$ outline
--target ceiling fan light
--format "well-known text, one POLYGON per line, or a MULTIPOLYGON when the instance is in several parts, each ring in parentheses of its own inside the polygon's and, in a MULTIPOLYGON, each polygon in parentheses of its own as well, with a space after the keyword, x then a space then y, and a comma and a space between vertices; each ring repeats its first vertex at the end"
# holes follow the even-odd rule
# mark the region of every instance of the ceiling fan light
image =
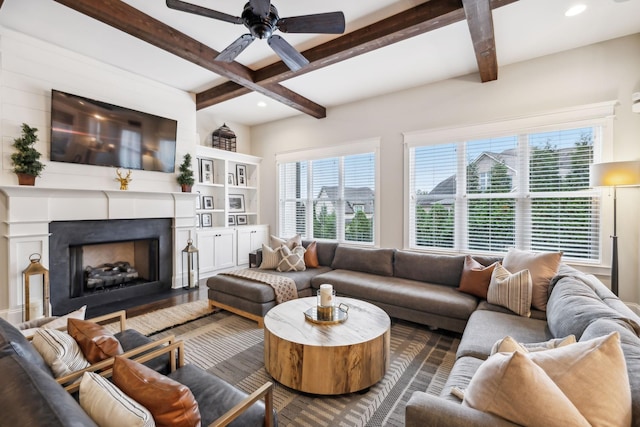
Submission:
POLYGON ((570 17, 576 16, 576 15, 580 14, 586 10, 587 6, 584 4, 576 4, 568 9, 565 13, 565 16, 570 17))

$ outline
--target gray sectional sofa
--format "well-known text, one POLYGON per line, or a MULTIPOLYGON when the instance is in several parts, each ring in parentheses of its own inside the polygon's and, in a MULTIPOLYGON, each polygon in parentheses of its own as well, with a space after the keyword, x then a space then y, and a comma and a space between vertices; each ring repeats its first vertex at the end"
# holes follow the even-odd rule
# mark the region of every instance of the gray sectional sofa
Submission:
MULTIPOLYGON (((493 345, 507 335, 522 343, 541 342, 574 334, 577 340, 586 340, 615 331, 620 333, 632 394, 632 426, 640 427, 640 318, 593 276, 589 276, 563 264, 551 283, 546 312, 532 309, 531 317, 521 317, 507 309, 456 290, 462 273, 465 257, 420 253, 390 249, 370 249, 350 247, 333 243, 317 242, 319 268, 298 272, 282 273, 295 280, 300 297, 313 295, 322 283, 331 283, 338 294, 368 301, 382 308, 392 317, 463 333, 452 371, 440 397, 416 391, 406 406, 406 426, 513 426, 507 420, 464 406, 460 399, 450 393, 453 386, 464 390, 479 367, 489 356, 493 345)), ((208 279, 210 303, 259 321, 275 303, 275 294, 269 286, 233 276, 218 275, 208 279)), ((473 257, 483 265, 489 265, 500 258, 473 257)))
MULTIPOLYGON (((392 317, 462 333, 471 314, 476 310, 479 300, 475 297, 456 290, 461 276, 465 257, 430 254, 390 249, 373 249, 347 246, 334 243, 317 241, 316 245, 320 267, 294 272, 267 271, 272 274, 286 275, 295 281, 299 297, 314 296, 322 283, 332 284, 338 295, 356 298, 370 302, 382 308, 392 317)), ((225 309, 255 320, 261 323, 262 317, 276 304, 274 291, 269 286, 243 278, 220 274, 207 279, 208 293, 211 306, 225 309)), ((479 262, 489 264, 500 258, 478 257, 479 262)), ((303 240, 303 246, 307 247, 310 242, 303 240)))

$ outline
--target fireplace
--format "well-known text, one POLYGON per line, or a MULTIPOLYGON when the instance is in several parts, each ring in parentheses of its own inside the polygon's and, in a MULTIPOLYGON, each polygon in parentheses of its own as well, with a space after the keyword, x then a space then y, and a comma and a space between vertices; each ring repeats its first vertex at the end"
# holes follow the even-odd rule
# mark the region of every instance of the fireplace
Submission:
POLYGON ((110 304, 136 297, 145 296, 171 289, 172 261, 172 218, 153 219, 130 219, 108 220, 54 221, 49 224, 50 270, 50 279, 52 314, 57 315, 65 314, 85 304, 93 309, 110 304))

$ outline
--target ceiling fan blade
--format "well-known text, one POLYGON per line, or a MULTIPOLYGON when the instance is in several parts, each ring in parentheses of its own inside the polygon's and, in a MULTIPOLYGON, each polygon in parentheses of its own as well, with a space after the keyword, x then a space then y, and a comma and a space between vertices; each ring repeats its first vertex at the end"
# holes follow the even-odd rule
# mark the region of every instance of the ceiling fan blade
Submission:
POLYGON ((250 4, 252 9, 254 13, 260 16, 267 16, 270 10, 270 0, 250 0, 250 4))
POLYGON ((220 53, 214 60, 225 62, 231 62, 247 47, 253 42, 255 38, 250 34, 244 34, 237 39, 220 53))
POLYGON ((333 34, 342 34, 345 30, 345 18, 343 12, 332 12, 292 17, 278 19, 277 25, 280 31, 288 33, 310 33, 333 34))
POLYGON ((242 24, 243 22, 242 17, 237 17, 224 13, 220 12, 196 5, 184 2, 180 0, 166 0, 166 4, 168 8, 176 10, 190 13, 215 19, 236 24, 242 24))
POLYGON ((309 64, 309 61, 284 39, 277 35, 273 35, 267 40, 270 46, 278 55, 282 60, 292 71, 296 71, 309 64))

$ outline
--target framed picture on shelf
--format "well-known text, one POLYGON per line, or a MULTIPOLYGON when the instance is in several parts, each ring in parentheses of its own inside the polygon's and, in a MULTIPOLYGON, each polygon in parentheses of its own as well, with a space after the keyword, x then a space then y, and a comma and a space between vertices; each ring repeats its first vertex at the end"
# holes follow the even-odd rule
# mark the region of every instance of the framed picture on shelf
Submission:
POLYGON ((199 191, 197 191, 197 195, 198 195, 196 199, 196 209, 201 209, 201 195, 199 191))
POLYGON ((236 225, 236 217, 233 215, 229 215, 228 218, 228 224, 229 226, 236 225))
POLYGON ((235 186, 236 184, 236 177, 234 173, 228 173, 228 180, 227 184, 235 186))
POLYGON ((247 174, 246 165, 237 164, 236 167, 237 185, 240 186, 247 186, 247 174))
POLYGON ((246 225, 247 223, 247 215, 237 215, 236 217, 236 221, 237 225, 246 225))
POLYGON ((244 195, 240 194, 229 194, 229 212, 236 213, 241 213, 245 212, 245 202, 244 195))
POLYGON ((207 184, 213 184, 214 182, 213 176, 214 172, 214 165, 213 160, 207 159, 201 159, 200 170, 200 182, 207 184))
POLYGON ((203 205, 204 209, 214 209, 214 205, 213 198, 212 196, 203 196, 203 205))
POLYGON ((206 214, 201 214, 201 217, 202 227, 212 227, 212 214, 208 213, 204 213, 206 214))

